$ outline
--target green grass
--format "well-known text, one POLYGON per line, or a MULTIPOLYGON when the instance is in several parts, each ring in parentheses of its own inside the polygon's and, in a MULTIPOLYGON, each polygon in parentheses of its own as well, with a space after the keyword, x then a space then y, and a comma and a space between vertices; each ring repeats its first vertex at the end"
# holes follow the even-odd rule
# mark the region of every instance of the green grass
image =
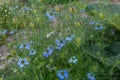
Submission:
MULTIPOLYGON (((5 34, 1 34, 0 36, 0 43, 5 42, 1 45, 5 44, 9 47, 10 51, 10 53, 7 57, 7 58, 10 62, 6 64, 6 66, 5 67, 0 69, 0 80, 17 80, 15 79, 24 80, 60 80, 58 74, 60 69, 61 70, 67 70, 69 77, 62 80, 90 80, 92 79, 88 79, 87 75, 88 73, 92 73, 92 77, 93 77, 97 80, 111 80, 115 78, 119 80, 119 72, 120 68, 119 66, 120 62, 119 57, 119 52, 116 57, 116 55, 110 55, 106 56, 107 52, 105 48, 109 49, 116 47, 119 49, 119 45, 114 45, 113 47, 112 42, 120 41, 119 40, 119 36, 113 36, 112 40, 110 37, 112 34, 109 32, 115 29, 108 26, 107 21, 108 19, 112 20, 110 16, 111 14, 107 11, 109 7, 106 9, 99 11, 98 9, 97 13, 99 14, 91 14, 94 16, 88 15, 89 11, 86 11, 86 7, 93 9, 93 8, 88 7, 88 3, 85 1, 76 1, 65 4, 59 4, 52 6, 51 4, 47 5, 39 0, 34 1, 30 0, 30 4, 21 4, 17 1, 13 2, 10 0, 11 2, 12 3, 7 2, 3 3, 0 7, 5 9, 0 9, 2 12, 0 13, 0 14, 5 15, 9 13, 11 15, 9 16, 3 17, 5 16, 0 16, 0 21, 1 19, 0 25, 1 33, 6 29, 9 31, 5 34), (46 15, 46 13, 51 14, 55 17, 56 21, 55 22, 49 21, 46 15), (60 50, 56 48, 60 46, 55 43, 56 39, 61 41, 59 42, 64 44, 60 50), (3 40, 4 39, 5 39, 10 36, 14 38, 12 42, 8 43, 3 40), (69 60, 74 56, 75 56, 77 60, 75 63, 70 63, 69 60), (22 61, 19 66, 18 61, 19 63, 20 57, 21 58, 26 58, 26 59, 29 64, 25 63, 26 61, 22 61), (43 54, 45 50, 47 52, 51 51, 52 48, 52 53, 47 57, 43 54), (35 51, 35 54, 30 55, 31 50, 35 51), (16 30, 15 34, 11 35, 10 32, 16 30), (67 37, 71 37, 72 35, 72 40, 69 41, 67 37), (21 68, 20 69, 21 64, 26 64, 21 68), (10 9, 11 10, 7 12, 6 11, 6 9, 10 9), (102 25, 102 29, 97 29, 101 27, 102 25), (49 47, 48 51, 46 49, 49 47), (5 12, 7 13, 2 13, 3 12, 5 12), (103 15, 106 14, 108 15, 103 15), (108 34, 107 32, 108 29, 108 34)), ((119 25, 119 20, 120 19, 116 17, 116 18, 114 21, 116 25, 113 26, 119 25), (117 18, 118 20, 116 21, 115 21, 117 18)), ((115 34, 119 35, 119 30, 115 28, 118 31, 115 34)), ((113 54, 116 53, 116 49, 115 51, 114 49, 113 54)), ((64 73, 60 74, 65 76, 63 77, 66 77, 64 73)), ((92 13, 96 13, 96 11, 94 12, 92 13)), ((117 13, 119 12, 114 12, 117 13)))

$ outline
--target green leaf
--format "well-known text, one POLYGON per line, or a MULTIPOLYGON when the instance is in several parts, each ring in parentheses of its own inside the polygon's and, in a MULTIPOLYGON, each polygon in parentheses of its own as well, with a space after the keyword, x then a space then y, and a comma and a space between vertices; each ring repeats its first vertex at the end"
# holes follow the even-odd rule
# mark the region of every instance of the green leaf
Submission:
POLYGON ((116 41, 118 42, 114 42, 109 45, 110 46, 105 47, 105 51, 106 50, 108 54, 106 55, 116 56, 120 54, 120 41, 116 41))
POLYGON ((39 66, 38 64, 36 68, 39 69, 43 67, 46 63, 47 62, 43 61, 39 63, 39 66))

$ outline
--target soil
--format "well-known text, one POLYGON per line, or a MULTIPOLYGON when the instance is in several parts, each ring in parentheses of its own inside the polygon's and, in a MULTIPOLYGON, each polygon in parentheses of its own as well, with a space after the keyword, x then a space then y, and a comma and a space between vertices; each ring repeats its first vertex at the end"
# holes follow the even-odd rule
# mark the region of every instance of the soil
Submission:
MULTIPOLYGON (((0 68, 4 66, 7 62, 7 58, 6 60, 7 56, 8 54, 9 56, 10 51, 7 46, 8 45, 3 45, 1 46, 0 47, 0 68)), ((9 43, 13 41, 13 37, 12 39, 13 36, 9 36, 7 39, 7 43, 9 43)))
POLYGON ((3 66, 1 65, 6 63, 6 57, 9 53, 9 50, 6 45, 4 45, 0 47, 0 66, 3 66))

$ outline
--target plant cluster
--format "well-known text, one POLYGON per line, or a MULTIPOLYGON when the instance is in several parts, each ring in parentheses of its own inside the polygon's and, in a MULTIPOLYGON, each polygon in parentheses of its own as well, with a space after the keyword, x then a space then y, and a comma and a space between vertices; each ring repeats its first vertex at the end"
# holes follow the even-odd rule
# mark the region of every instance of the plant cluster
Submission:
MULTIPOLYGON (((4 66, 0 66, 0 80, 17 80, 15 79, 24 80, 111 80, 115 78, 118 80, 120 79, 119 75, 120 65, 120 41, 119 37, 120 33, 119 25, 119 11, 115 10, 113 14, 110 14, 111 9, 109 3, 97 2, 100 4, 88 4, 87 1, 81 1, 63 0, 30 0, 29 3, 21 3, 17 1, 13 2, 15 0, 9 0, 7 1, 3 1, 0 6, 0 45, 6 44, 10 50, 10 54, 7 57, 8 63, 4 66), (14 39, 11 43, 6 41, 8 37, 13 37, 14 39), (59 3, 68 3, 66 4, 58 4, 59 3), (110 17, 114 15, 115 13, 115 17, 110 17), (58 3, 56 5, 51 5, 58 3), (44 4, 47 3, 48 5, 44 4)), ((120 6, 114 7, 111 8, 120 9, 120 6)))

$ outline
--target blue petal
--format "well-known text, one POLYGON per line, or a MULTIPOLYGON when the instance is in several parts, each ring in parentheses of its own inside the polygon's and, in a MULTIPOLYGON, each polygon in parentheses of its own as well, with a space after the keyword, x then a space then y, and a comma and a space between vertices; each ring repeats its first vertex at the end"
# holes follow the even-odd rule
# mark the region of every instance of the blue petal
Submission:
POLYGON ((29 50, 30 48, 30 44, 28 43, 26 43, 26 47, 25 48, 29 50))
POLYGON ((49 16, 48 19, 50 21, 55 21, 55 17, 53 16, 49 16))
POLYGON ((37 53, 36 52, 34 49, 31 49, 29 53, 29 55, 33 55, 37 53))
POLYGON ((68 37, 67 36, 66 41, 71 41, 73 39, 68 37))
POLYGON ((90 79, 88 80, 95 80, 94 76, 90 77, 90 79))
POLYGON ((4 30, 3 32, 5 35, 8 31, 9 30, 4 30))
POLYGON ((24 64, 26 65, 30 64, 29 63, 26 58, 22 59, 24 60, 24 64))
POLYGON ((69 77, 68 72, 67 70, 64 70, 64 75, 67 79, 69 77))
POLYGON ((48 17, 50 17, 50 14, 46 13, 48 14, 44 14, 48 17))
POLYGON ((47 58, 49 55, 47 52, 43 52, 43 55, 47 58))

